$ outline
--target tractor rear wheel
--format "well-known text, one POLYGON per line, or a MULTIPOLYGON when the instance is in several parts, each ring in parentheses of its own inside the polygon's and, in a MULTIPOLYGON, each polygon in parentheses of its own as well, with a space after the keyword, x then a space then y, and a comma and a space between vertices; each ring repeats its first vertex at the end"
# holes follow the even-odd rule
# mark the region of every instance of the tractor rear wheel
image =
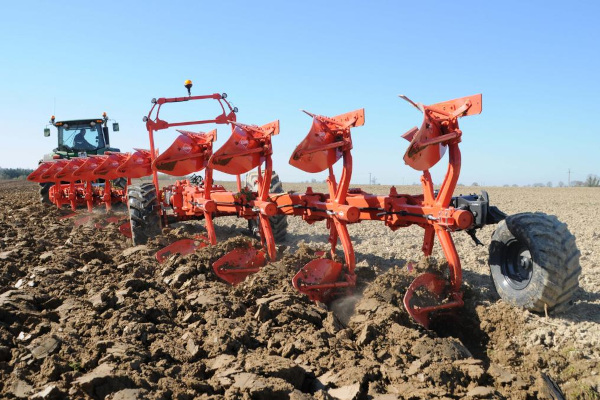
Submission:
POLYGON ((133 244, 138 245, 147 243, 148 239, 152 238, 161 233, 161 221, 159 213, 159 205, 157 197, 156 189, 153 183, 144 183, 140 185, 130 185, 127 190, 128 200, 128 206, 132 236, 133 244))
POLYGON ((523 213, 510 216, 500 222, 493 235, 489 250, 489 264, 492 278, 497 292, 503 300, 513 305, 537 312, 565 309, 578 287, 578 278, 581 272, 579 261, 580 253, 576 246, 575 239, 565 224, 561 222, 554 216, 541 213, 523 213))
POLYGON ((40 187, 39 191, 40 197, 40 202, 44 204, 52 204, 49 197, 49 192, 50 188, 55 184, 51 182, 47 182, 45 183, 40 183, 40 187))
MULTIPOLYGON (((288 224, 286 215, 276 215, 269 218, 276 244, 284 241, 286 237, 288 224)), ((251 191, 256 192, 258 191, 258 180, 257 182, 258 175, 257 171, 251 171, 246 176, 246 185, 251 191)), ((270 187, 270 193, 282 193, 284 192, 282 184, 277 173, 273 172, 270 187)), ((252 234, 258 237, 260 236, 258 219, 248 220, 248 228, 252 234)))

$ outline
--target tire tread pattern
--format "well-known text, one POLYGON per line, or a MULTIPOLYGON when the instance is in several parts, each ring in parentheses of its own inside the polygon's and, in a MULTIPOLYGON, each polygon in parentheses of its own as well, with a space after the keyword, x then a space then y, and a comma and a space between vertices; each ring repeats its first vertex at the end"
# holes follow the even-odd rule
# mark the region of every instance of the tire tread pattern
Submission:
POLYGON ((508 217, 499 223, 497 228, 492 237, 489 261, 490 269, 495 288, 500 297, 509 303, 536 312, 543 312, 547 305, 548 310, 562 311, 567 307, 578 287, 578 280, 581 273, 581 267, 579 262, 580 254, 573 236, 565 223, 560 222, 556 216, 537 212, 516 214, 508 217), (517 290, 502 282, 506 280, 502 274, 501 267, 503 252, 508 241, 515 239, 526 245, 530 252, 534 265, 532 278, 528 286, 521 290, 517 290))
POLYGON ((161 226, 160 217, 157 211, 159 206, 155 187, 153 183, 144 183, 140 185, 130 185, 127 190, 128 200, 128 205, 133 244, 136 245, 146 244, 149 239, 161 233, 161 226))

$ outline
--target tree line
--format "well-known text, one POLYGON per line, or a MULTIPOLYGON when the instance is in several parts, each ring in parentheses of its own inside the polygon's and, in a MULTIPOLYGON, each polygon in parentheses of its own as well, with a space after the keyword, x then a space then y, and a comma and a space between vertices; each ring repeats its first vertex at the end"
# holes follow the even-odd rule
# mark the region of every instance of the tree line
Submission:
POLYGON ((0 180, 6 180, 25 179, 29 174, 33 172, 33 169, 15 168, 4 168, 0 167, 0 180))

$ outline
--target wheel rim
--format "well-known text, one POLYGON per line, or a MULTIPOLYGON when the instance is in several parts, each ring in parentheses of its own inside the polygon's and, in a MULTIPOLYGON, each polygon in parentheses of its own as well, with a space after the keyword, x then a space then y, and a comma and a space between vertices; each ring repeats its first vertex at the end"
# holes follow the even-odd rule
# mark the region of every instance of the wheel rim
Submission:
POLYGON ((502 263, 502 273, 507 284, 512 288, 517 290, 521 290, 527 287, 531 280, 533 275, 533 261, 529 249, 524 245, 516 241, 513 241, 509 243, 508 242, 505 256, 502 263))

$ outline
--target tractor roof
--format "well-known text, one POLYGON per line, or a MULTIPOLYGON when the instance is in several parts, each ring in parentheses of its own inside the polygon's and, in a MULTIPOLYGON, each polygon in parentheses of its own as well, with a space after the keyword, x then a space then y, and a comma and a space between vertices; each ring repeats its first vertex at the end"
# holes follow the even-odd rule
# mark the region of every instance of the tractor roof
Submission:
POLYGON ((92 122, 101 123, 105 121, 101 118, 93 118, 91 119, 85 119, 69 120, 57 121, 53 124, 56 125, 61 124, 59 125, 67 124, 72 125, 70 126, 77 125, 88 124, 92 122))

